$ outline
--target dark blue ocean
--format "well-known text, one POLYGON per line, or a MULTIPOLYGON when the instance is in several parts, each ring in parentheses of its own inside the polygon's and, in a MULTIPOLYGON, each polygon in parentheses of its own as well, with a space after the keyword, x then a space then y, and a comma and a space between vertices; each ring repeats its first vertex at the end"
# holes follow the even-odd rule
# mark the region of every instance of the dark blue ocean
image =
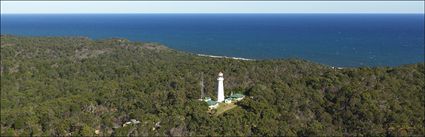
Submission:
POLYGON ((194 53, 260 59, 299 58, 334 66, 348 67, 357 66, 395 66, 420 62, 424 62, 424 14, 49 14, 34 14, 30 15, 14 14, 1 14, 1 34, 6 34, 30 36, 85 36, 95 39, 102 39, 114 37, 125 38, 135 41, 161 42, 171 48, 194 53))

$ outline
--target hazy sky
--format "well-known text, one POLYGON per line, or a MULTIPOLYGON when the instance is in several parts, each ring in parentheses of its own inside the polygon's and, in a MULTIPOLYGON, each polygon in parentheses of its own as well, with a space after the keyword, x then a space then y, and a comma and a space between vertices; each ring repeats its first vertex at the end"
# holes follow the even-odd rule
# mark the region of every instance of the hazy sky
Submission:
POLYGON ((424 13, 424 1, 339 1, 267 1, 263 2, 259 1, 184 1, 128 1, 124 2, 104 1, 57 1, 53 2, 31 1, 1 1, 1 13, 424 13))

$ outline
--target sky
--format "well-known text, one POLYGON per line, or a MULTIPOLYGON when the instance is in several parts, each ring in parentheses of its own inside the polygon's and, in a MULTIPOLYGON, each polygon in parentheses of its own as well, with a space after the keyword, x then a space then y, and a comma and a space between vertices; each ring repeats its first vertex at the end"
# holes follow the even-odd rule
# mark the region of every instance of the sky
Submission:
POLYGON ((1 14, 17 14, 40 13, 420 13, 424 14, 424 1, 127 1, 123 2, 111 1, 57 1, 53 2, 43 1, 1 1, 1 14))

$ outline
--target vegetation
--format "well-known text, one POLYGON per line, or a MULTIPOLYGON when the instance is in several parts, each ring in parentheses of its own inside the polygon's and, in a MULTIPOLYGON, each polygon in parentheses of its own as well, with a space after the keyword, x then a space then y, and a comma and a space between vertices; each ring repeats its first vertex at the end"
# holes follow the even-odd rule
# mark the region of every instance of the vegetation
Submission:
POLYGON ((223 114, 223 113, 236 107, 238 106, 234 103, 228 103, 230 104, 225 103, 221 103, 217 108, 218 109, 212 109, 210 110, 211 114, 213 114, 217 116, 223 114))
POLYGON ((143 136, 238 135, 269 136, 276 135, 293 136, 320 135, 355 136, 359 135, 386 136, 424 135, 424 105, 425 68, 423 63, 394 67, 332 69, 328 66, 295 59, 283 60, 268 60, 248 61, 202 57, 192 54, 173 50, 157 43, 148 43, 132 42, 122 39, 92 40, 82 37, 22 37, 1 35, 1 62, 0 66, 1 80, 1 136, 90 136, 94 135, 105 136, 143 136), (206 96, 215 97, 216 76, 219 71, 223 71, 225 75, 225 91, 243 91, 248 97, 237 103, 240 107, 236 107, 217 116, 209 115, 206 102, 196 100, 201 96, 200 82, 203 75, 206 96), (138 120, 142 123, 122 127, 123 124, 132 119, 138 120))

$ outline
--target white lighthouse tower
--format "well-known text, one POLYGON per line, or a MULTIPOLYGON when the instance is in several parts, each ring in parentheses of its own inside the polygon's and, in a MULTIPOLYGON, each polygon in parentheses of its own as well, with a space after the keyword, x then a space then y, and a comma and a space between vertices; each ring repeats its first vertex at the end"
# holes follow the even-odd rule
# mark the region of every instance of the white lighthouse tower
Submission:
POLYGON ((221 72, 217 75, 219 76, 217 80, 218 80, 218 85, 217 94, 218 92, 217 98, 217 102, 223 102, 225 98, 224 95, 224 89, 223 80, 224 82, 223 73, 221 72))

